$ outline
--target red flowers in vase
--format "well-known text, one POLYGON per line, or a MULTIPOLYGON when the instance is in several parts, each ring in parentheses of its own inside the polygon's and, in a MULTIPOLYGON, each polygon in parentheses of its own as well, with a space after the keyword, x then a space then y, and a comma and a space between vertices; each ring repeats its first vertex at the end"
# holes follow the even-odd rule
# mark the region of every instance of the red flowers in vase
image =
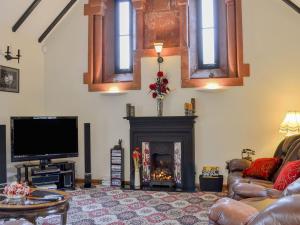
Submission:
POLYGON ((150 91, 151 94, 152 92, 152 97, 154 98, 158 98, 163 99, 170 91, 169 87, 168 89, 168 84, 169 82, 165 75, 162 71, 160 71, 157 73, 157 77, 156 82, 149 85, 150 91))
POLYGON ((140 160, 141 156, 140 149, 139 147, 136 147, 133 152, 132 155, 135 169, 136 169, 137 171, 140 166, 140 160))

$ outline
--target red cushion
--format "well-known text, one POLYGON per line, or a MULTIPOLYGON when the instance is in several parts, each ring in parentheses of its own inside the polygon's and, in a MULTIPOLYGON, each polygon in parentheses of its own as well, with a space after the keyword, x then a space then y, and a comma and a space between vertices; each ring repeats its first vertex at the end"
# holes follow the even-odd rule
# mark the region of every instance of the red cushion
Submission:
POLYGON ((290 184, 300 177, 300 160, 295 161, 289 162, 281 169, 281 170, 274 184, 274 188, 281 191, 283 190, 290 184))
POLYGON ((256 159, 255 161, 251 163, 250 167, 248 168, 243 171, 243 175, 246 176, 258 178, 268 180, 274 173, 279 166, 281 162, 281 159, 277 158, 259 158, 261 159, 256 159))

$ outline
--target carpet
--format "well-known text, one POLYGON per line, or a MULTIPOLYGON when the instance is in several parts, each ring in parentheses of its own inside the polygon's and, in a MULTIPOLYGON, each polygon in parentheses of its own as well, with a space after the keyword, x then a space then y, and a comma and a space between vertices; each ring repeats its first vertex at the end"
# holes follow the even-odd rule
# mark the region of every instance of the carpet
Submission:
MULTIPOLYGON (((72 199, 70 202, 70 208, 68 212, 68 225, 150 225, 154 224, 161 225, 208 225, 208 210, 218 199, 225 196, 225 193, 212 193, 196 192, 192 193, 178 192, 162 192, 134 190, 121 190, 117 188, 107 187, 99 187, 94 189, 84 190, 79 189, 70 193, 72 199)), ((60 224, 60 216, 50 216, 46 218, 39 218, 36 224, 47 225, 56 225, 60 224)))

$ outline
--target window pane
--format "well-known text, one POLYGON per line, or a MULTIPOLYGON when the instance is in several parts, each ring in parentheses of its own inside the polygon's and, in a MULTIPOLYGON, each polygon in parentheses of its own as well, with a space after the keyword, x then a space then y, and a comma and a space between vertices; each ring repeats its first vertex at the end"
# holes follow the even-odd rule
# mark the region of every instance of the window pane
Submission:
POLYGON ((119 5, 119 28, 120 35, 129 35, 130 33, 130 3, 128 2, 120 2, 119 5))
POLYGON ((210 28, 214 27, 214 0, 202 0, 201 8, 202 22, 202 28, 210 28))
POLYGON ((210 29, 203 29, 202 32, 202 38, 203 44, 202 42, 203 50, 203 64, 215 64, 215 32, 213 28, 208 28, 210 29))
POLYGON ((130 36, 120 36, 119 41, 119 58, 120 66, 119 64, 121 70, 128 69, 130 69, 130 36))

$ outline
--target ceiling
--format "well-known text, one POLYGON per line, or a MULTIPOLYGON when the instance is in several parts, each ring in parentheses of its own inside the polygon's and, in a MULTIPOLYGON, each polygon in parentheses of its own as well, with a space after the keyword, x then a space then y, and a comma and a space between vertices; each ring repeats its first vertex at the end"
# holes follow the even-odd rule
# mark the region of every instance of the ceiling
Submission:
MULTIPOLYGON (((16 32, 25 35, 38 41, 38 39, 46 29, 58 15, 62 10, 69 2, 71 0, 42 0, 40 3, 33 11, 16 32)), ((17 22, 20 17, 33 2, 33 0, 0 0, 0 30, 7 29, 9 28, 11 30, 13 25, 17 22)))

